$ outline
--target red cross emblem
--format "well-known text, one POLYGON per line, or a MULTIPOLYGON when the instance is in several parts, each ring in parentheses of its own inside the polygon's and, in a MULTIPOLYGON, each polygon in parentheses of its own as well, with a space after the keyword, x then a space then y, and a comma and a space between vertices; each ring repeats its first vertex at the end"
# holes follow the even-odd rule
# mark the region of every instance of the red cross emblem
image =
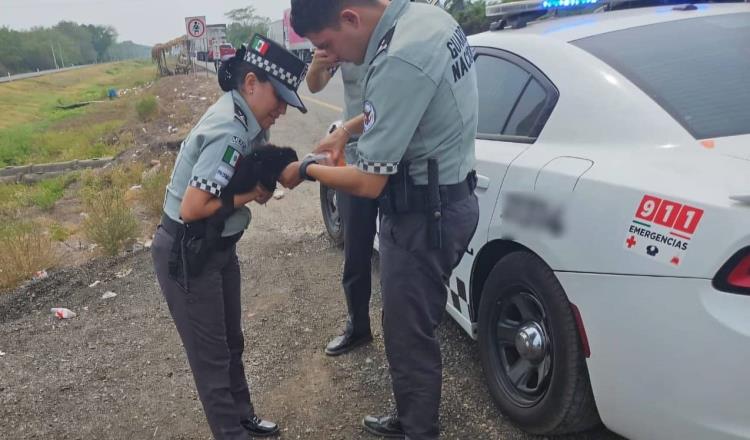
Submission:
POLYGON ((636 245, 637 242, 634 236, 632 235, 631 235, 626 242, 628 249, 629 249, 636 245))
POLYGON ((675 265, 679 265, 680 263, 680 258, 676 256, 672 258, 670 262, 675 265))

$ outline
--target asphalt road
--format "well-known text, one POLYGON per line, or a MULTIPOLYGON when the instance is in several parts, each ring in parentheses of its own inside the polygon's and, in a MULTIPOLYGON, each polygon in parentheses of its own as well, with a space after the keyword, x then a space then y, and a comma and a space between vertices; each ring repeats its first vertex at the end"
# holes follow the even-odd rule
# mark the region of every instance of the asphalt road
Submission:
POLYGON ((43 71, 26 73, 0 77, 0 83, 8 82, 35 77, 47 75, 78 69, 82 67, 88 67, 86 66, 75 66, 71 67, 57 69, 45 70, 43 71))

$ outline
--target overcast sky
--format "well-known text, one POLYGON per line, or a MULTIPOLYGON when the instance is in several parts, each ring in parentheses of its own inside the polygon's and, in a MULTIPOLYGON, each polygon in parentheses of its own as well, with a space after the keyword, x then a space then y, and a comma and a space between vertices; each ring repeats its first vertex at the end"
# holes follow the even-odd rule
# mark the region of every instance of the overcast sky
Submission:
POLYGON ((283 10, 290 7, 290 0, 52 0, 0 0, 0 27, 5 26, 18 30, 39 26, 51 26, 63 20, 86 24, 109 25, 115 27, 119 34, 118 41, 131 40, 140 44, 150 45, 165 42, 185 33, 184 17, 205 15, 208 23, 227 23, 224 14, 228 10, 253 5, 259 15, 268 17, 272 20, 281 19, 283 10))

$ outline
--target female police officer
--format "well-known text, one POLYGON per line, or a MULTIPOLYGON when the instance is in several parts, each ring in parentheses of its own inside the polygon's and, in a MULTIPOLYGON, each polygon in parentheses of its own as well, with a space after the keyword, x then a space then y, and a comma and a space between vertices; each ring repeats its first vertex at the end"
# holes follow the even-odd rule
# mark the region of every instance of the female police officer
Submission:
MULTIPOLYGON (((218 72, 219 84, 226 93, 206 112, 182 144, 166 194, 163 217, 154 239, 152 251, 156 274, 185 350, 211 431, 216 440, 247 440, 249 436, 268 436, 278 433, 277 424, 257 418, 251 401, 242 363, 244 343, 241 325, 240 274, 235 244, 250 223, 250 211, 244 205, 250 202, 265 203, 272 195, 260 185, 249 192, 222 198, 222 191, 232 178, 239 161, 266 140, 266 132, 286 110, 288 104, 307 112, 296 91, 307 69, 303 63, 276 43, 256 34, 248 49, 242 47, 234 57, 224 62, 218 72), (191 246, 206 239, 207 221, 220 210, 230 214, 219 228, 221 236, 193 256, 191 246)), ((283 185, 289 180, 282 175, 280 180, 283 185)))

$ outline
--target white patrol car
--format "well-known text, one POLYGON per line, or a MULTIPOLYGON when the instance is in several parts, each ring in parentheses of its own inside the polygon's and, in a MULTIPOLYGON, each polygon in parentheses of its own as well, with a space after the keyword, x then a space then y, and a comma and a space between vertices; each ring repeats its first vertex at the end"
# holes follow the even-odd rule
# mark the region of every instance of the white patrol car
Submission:
POLYGON ((448 311, 478 343, 488 385, 503 414, 527 431, 543 435, 582 431, 601 422, 613 431, 633 439, 750 439, 750 3, 674 5, 614 11, 528 22, 559 6, 592 5, 592 0, 549 0, 501 5, 488 3, 488 14, 499 15, 498 30, 471 36, 480 93, 479 132, 476 144, 480 221, 471 245, 450 280, 448 311))

